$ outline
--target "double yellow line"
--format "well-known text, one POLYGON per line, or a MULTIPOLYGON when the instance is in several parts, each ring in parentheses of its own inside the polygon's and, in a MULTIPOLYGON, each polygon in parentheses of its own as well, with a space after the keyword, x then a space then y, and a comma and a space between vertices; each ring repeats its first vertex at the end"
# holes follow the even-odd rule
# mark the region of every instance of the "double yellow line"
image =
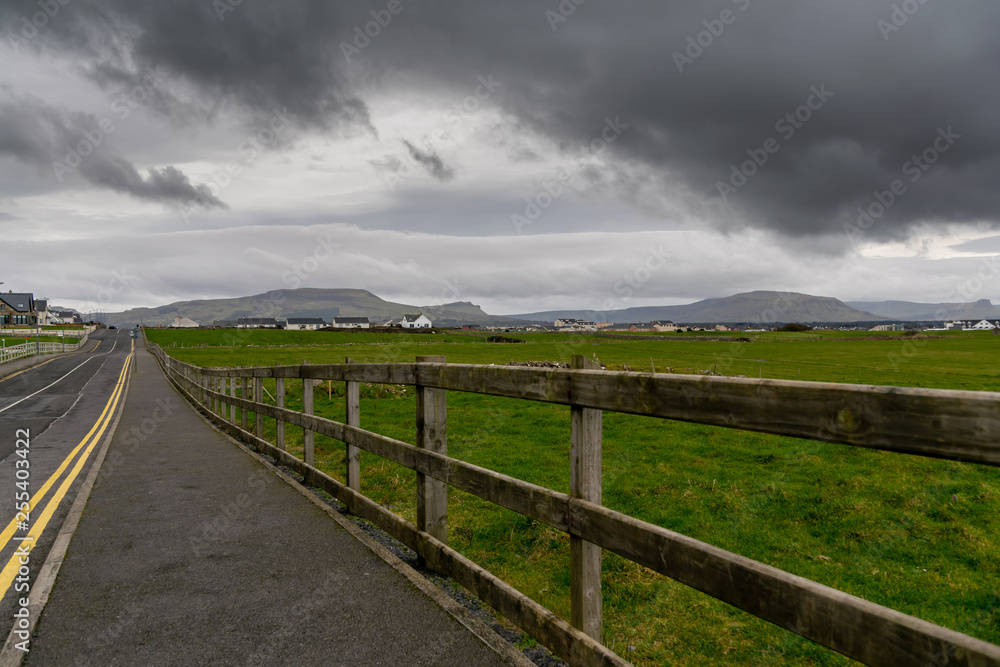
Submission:
MULTIPOLYGON (((74 448, 55 471, 29 501, 30 528, 27 536, 14 542, 19 545, 17 550, 0 573, 0 599, 5 596, 16 576, 24 558, 37 543, 39 538, 64 497, 77 477, 92 452, 112 421, 123 392, 129 367, 134 354, 134 340, 132 350, 126 359, 120 372, 117 382, 103 411, 97 421, 79 444, 74 448), (34 511, 81 450, 85 450, 36 519, 34 511)), ((0 552, 6 547, 19 526, 16 514, 0 535, 0 552)))

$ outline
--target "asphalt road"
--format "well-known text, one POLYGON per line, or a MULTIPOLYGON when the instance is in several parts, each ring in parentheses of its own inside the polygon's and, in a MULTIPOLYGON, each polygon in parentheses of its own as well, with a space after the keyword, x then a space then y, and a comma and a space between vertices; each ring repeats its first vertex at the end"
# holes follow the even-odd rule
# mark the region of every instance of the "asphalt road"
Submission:
POLYGON ((82 481, 86 476, 113 410, 125 397, 116 388, 124 378, 123 372, 133 344, 126 330, 96 331, 90 338, 97 343, 75 354, 14 362, 22 366, 43 363, 13 372, 7 364, 0 368, 0 424, 0 591, 4 592, 0 606, 0 631, 6 636, 13 624, 16 603, 34 581, 82 481), (26 577, 17 554, 29 551, 26 577), (22 502, 30 502, 30 511, 24 516, 22 502))

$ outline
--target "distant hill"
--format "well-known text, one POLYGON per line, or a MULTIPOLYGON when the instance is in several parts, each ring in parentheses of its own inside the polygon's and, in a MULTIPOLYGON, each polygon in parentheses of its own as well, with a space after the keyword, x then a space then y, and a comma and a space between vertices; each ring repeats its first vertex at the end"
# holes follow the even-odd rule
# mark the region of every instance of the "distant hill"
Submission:
POLYGON ((589 310, 567 311, 548 311, 510 316, 525 320, 553 321, 559 318, 571 318, 608 321, 615 323, 644 322, 655 320, 668 320, 678 323, 773 323, 777 322, 828 323, 872 322, 887 319, 881 316, 854 308, 837 299, 791 292, 755 291, 722 298, 709 299, 686 305, 639 307, 603 312, 589 310))
POLYGON ((105 322, 110 325, 129 326, 139 323, 146 325, 169 325, 178 316, 189 318, 203 325, 210 325, 217 320, 234 320, 241 317, 320 317, 329 322, 335 317, 368 317, 374 324, 401 318, 404 314, 423 312, 438 326, 454 326, 466 324, 501 325, 517 321, 511 318, 489 315, 470 302, 459 302, 434 306, 416 306, 386 301, 368 291, 359 289, 334 289, 305 288, 293 290, 277 290, 253 296, 235 298, 182 301, 154 308, 138 308, 106 315, 105 322))
POLYGON ((929 321, 961 319, 965 320, 994 319, 1000 318, 1000 308, 992 304, 989 299, 982 299, 975 302, 959 303, 924 303, 900 301, 866 302, 847 302, 850 306, 874 313, 890 319, 910 321, 929 321))

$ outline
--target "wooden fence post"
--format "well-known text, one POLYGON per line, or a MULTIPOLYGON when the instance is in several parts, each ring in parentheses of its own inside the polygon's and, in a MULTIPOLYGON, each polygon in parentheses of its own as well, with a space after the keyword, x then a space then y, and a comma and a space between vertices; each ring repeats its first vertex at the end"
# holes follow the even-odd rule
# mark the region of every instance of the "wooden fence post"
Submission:
MULTIPOLYGON (((307 415, 313 415, 314 409, 314 387, 312 379, 303 377, 302 381, 303 385, 303 413, 307 415)), ((310 465, 314 464, 315 457, 314 448, 314 432, 304 428, 303 441, 303 458, 304 462, 310 465)), ((303 359, 303 368, 307 365, 307 361, 303 359)), ((301 375, 305 374, 300 372, 301 375)))
MULTIPOLYGON (((244 376, 241 379, 241 398, 248 401, 248 383, 249 385, 248 377, 244 376)), ((241 411, 241 427, 245 432, 248 428, 248 415, 249 411, 245 406, 241 411)))
MULTIPOLYGON (((571 469, 570 496, 599 504, 602 502, 602 410, 571 406, 571 469)), ((602 641, 602 604, 601 581, 602 548, 571 534, 570 538, 571 556, 571 624, 597 641, 602 641)), ((583 369, 596 366, 584 355, 573 355, 572 365, 573 369, 583 369)))
MULTIPOLYGON (((360 383, 355 381, 347 381, 345 394, 346 412, 346 425, 360 428, 360 383)), ((357 446, 346 444, 346 480, 348 488, 360 493, 360 450, 357 446)), ((345 363, 355 363, 353 359, 346 357, 345 363)))
MULTIPOLYGON (((236 398, 237 385, 236 378, 232 375, 228 381, 228 395, 232 398, 236 398)), ((237 419, 236 414, 237 409, 235 403, 230 403, 230 416, 229 421, 233 424, 235 424, 237 419)))
MULTIPOLYGON (((259 403, 263 403, 264 399, 263 384, 263 377, 255 377, 255 402, 259 403)), ((256 410, 256 432, 257 437, 263 439, 263 414, 256 410)))
MULTIPOLYGON (((276 446, 283 451, 286 449, 285 440, 285 422, 280 418, 276 420, 276 446)), ((284 378, 280 377, 276 379, 276 403, 278 408, 285 408, 285 397, 284 378)))
MULTIPOLYGON (((443 455, 447 455, 447 391, 442 389, 424 387, 417 384, 416 409, 417 446, 443 455)), ((443 542, 447 544, 447 484, 417 472, 417 527, 443 542)), ((417 363, 446 363, 445 355, 416 356, 417 363)))

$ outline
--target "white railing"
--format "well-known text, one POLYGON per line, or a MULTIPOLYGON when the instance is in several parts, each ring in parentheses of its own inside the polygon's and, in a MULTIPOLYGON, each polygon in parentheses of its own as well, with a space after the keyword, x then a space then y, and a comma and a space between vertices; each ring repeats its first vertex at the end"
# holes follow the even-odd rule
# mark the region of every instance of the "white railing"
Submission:
POLYGON ((37 355, 42 355, 77 351, 88 342, 88 333, 76 343, 50 342, 32 342, 0 348, 0 364, 19 359, 37 355))

